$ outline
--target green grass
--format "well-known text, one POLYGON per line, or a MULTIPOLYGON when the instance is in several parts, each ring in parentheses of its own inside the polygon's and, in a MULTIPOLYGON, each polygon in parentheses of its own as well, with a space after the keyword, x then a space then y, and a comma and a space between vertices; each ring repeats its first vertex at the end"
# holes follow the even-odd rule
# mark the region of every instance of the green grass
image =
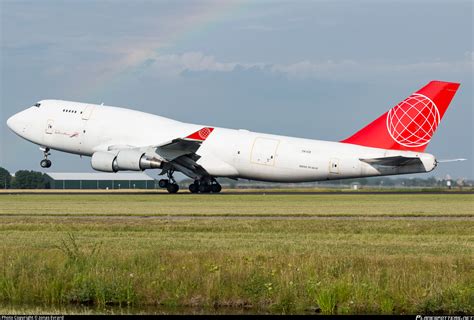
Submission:
POLYGON ((199 312, 236 313, 247 312, 344 314, 348 313, 417 314, 449 313, 470 314, 474 313, 474 228, 472 195, 422 195, 260 196, 103 196, 56 196, 0 196, 0 293, 0 313, 37 313, 43 310, 71 313, 168 313, 199 312), (80 214, 165 214, 167 210, 176 214, 212 214, 233 213, 246 215, 307 213, 346 214, 347 210, 365 219, 271 220, 239 219, 217 220, 212 218, 172 220, 140 217, 102 216, 84 216, 80 214), (405 215, 416 212, 424 203, 426 215, 464 215, 463 219, 451 220, 421 219, 373 220, 372 215, 405 215), (62 212, 72 216, 54 216, 62 212))
POLYGON ((389 195, 380 194, 358 195, 351 194, 337 195, 217 195, 210 197, 206 195, 66 195, 13 195, 0 197, 0 215, 98 215, 124 216, 133 215, 159 216, 164 215, 191 215, 200 216, 217 215, 221 216, 232 215, 265 215, 270 216, 277 215, 310 216, 355 216, 359 215, 368 216, 470 216, 474 215, 474 194, 411 194, 389 195))

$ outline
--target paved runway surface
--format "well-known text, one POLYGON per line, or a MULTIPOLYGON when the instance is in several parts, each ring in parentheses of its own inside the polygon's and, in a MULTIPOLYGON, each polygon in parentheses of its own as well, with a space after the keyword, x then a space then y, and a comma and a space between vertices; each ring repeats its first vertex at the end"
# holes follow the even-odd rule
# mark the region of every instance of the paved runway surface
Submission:
POLYGON ((29 214, 8 214, 0 216, 3 219, 24 217, 29 218, 33 217, 40 218, 52 218, 85 219, 103 219, 108 221, 115 220, 201 220, 325 220, 346 221, 350 220, 357 221, 381 221, 404 220, 433 221, 474 221, 474 216, 291 216, 287 215, 271 216, 233 215, 220 216, 218 215, 200 216, 186 215, 149 216, 137 215, 85 215, 64 213, 64 214, 39 215, 29 214))
MULTIPOLYGON (((224 191, 218 194, 192 194, 186 191, 178 193, 178 195, 196 195, 207 196, 211 195, 215 196, 236 195, 379 195, 377 194, 384 195, 424 194, 432 195, 441 194, 474 194, 474 191, 395 191, 276 191, 268 190, 257 191, 254 190, 250 191, 224 191)), ((159 196, 170 195, 166 192, 148 191, 139 192, 129 191, 120 192, 122 191, 100 191, 96 192, 92 191, 78 191, 74 190, 68 191, 33 191, 1 190, 0 195, 14 195, 18 194, 27 195, 43 194, 54 195, 150 195, 159 196)))

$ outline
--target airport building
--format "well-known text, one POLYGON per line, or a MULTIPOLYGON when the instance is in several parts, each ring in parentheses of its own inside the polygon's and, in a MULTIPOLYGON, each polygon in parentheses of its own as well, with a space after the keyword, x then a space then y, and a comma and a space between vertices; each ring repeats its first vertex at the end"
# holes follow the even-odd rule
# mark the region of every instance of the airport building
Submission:
POLYGON ((46 178, 50 189, 155 189, 156 187, 155 179, 152 178, 144 173, 128 172, 124 173, 120 172, 121 173, 46 173, 46 178))

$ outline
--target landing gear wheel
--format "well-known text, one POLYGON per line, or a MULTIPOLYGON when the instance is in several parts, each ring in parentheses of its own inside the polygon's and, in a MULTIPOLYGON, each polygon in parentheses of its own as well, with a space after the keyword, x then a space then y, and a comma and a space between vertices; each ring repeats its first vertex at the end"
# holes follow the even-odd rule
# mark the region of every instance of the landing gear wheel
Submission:
POLYGON ((217 183, 213 184, 211 186, 211 192, 214 193, 219 193, 222 189, 221 185, 217 183))
POLYGON ((52 163, 51 161, 47 159, 43 159, 42 161, 41 159, 40 166, 43 168, 47 168, 51 167, 52 163))
POLYGON ((41 160, 40 165, 42 168, 47 168, 51 167, 52 163, 49 159, 48 161, 48 157, 50 154, 50 149, 46 147, 40 147, 40 150, 43 152, 44 158, 45 159, 41 160))
POLYGON ((167 188, 170 184, 168 179, 162 179, 160 180, 159 180, 158 184, 160 188, 167 188))
POLYGON ((211 190, 211 186, 207 183, 201 183, 199 186, 199 192, 202 193, 209 193, 211 190))
POLYGON ((193 183, 189 185, 189 191, 192 193, 198 193, 199 191, 199 185, 197 183, 193 183))
POLYGON ((168 192, 173 194, 178 192, 179 190, 179 185, 177 184, 171 183, 167 185, 167 188, 166 186, 168 192))
POLYGON ((166 172, 168 179, 160 179, 158 182, 158 184, 160 188, 166 188, 169 193, 173 194, 178 192, 179 190, 179 185, 178 185, 173 177, 174 170, 172 169, 170 169, 166 171, 166 172))

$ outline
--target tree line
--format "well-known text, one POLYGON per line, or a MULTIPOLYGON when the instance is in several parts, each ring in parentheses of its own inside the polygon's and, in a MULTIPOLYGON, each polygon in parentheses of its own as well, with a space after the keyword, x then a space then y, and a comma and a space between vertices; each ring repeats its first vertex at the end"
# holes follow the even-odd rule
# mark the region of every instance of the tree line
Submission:
POLYGON ((48 182, 46 178, 46 175, 40 172, 25 170, 20 170, 16 172, 14 178, 10 175, 9 171, 1 167, 0 168, 0 189, 42 189, 48 187, 48 182))
MULTIPOLYGON (((446 179, 435 179, 433 176, 425 179, 421 178, 404 178, 382 177, 373 177, 371 178, 365 178, 338 180, 326 182, 320 182, 316 185, 324 186, 325 184, 338 185, 348 185, 352 183, 358 183, 362 186, 384 186, 391 187, 398 186, 411 187, 415 186, 422 187, 446 187, 446 179)), ((8 171, 0 166, 0 189, 39 189, 50 188, 50 183, 45 174, 36 171, 22 170, 17 171, 13 178, 8 171)), ((241 181, 237 182, 230 179, 220 179, 221 184, 234 188, 239 187, 251 186, 256 182, 248 181, 249 182, 241 181)), ((463 181, 455 181, 456 184, 460 186, 473 186, 473 180, 463 181)), ((191 182, 193 180, 184 180, 180 183, 191 182)))

